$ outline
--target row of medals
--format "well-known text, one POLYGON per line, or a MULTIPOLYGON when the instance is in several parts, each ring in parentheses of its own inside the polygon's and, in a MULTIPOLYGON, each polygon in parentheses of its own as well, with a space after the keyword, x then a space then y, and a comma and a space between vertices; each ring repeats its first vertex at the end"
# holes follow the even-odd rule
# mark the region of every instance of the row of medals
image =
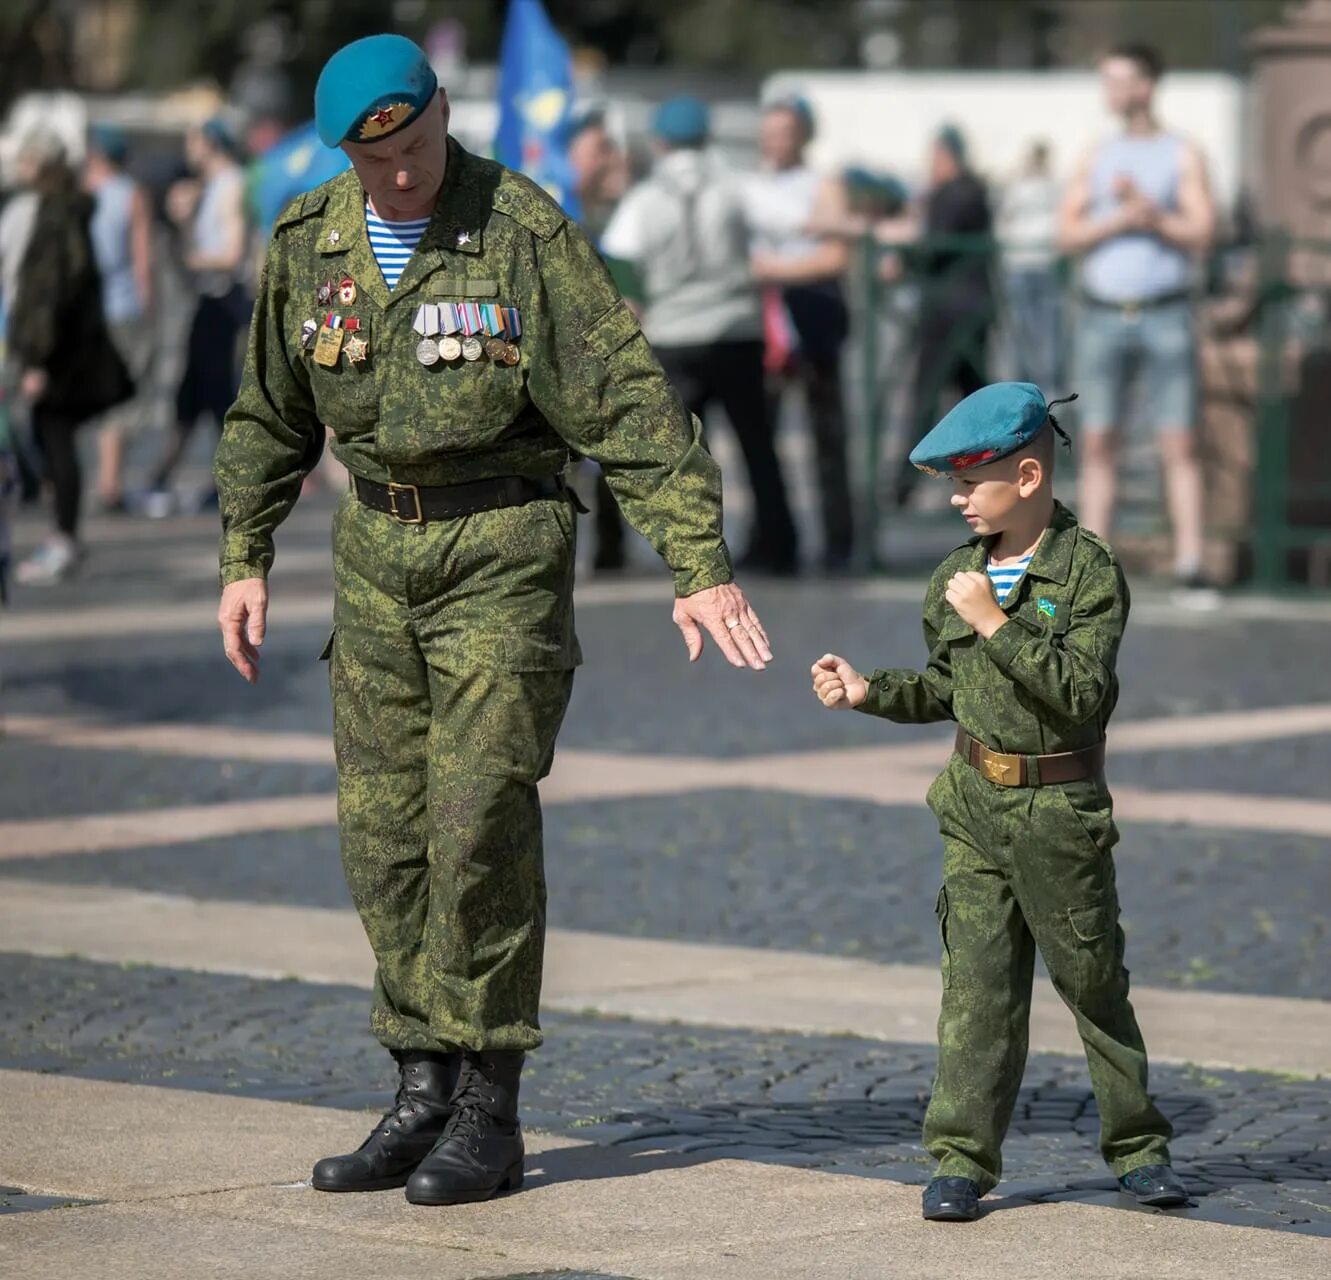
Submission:
POLYGON ((432 366, 440 362, 453 362, 459 359, 474 362, 485 356, 493 362, 513 366, 520 364, 521 354, 516 342, 509 340, 508 335, 519 336, 520 329, 516 309, 493 307, 478 307, 485 340, 478 334, 458 334, 464 325, 462 309, 452 304, 423 304, 417 310, 413 328, 423 335, 416 349, 416 359, 424 366, 432 366), (442 328, 455 330, 440 337, 433 336, 442 328))

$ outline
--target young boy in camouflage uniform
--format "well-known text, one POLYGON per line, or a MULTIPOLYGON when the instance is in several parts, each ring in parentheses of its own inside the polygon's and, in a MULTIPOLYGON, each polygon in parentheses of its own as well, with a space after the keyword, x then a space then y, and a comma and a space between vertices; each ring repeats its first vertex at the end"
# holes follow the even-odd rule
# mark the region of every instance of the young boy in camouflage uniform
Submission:
POLYGON ((1112 851, 1118 837, 1103 769, 1105 728, 1117 700, 1116 658, 1129 608, 1128 588, 1112 551, 1053 498, 1056 424, 1037 386, 1005 382, 983 388, 961 402, 910 454, 914 466, 953 481, 952 503, 977 535, 948 556, 933 576, 925 601, 924 632, 930 655, 924 670, 878 670, 864 677, 843 658, 829 653, 812 666, 814 692, 828 709, 852 708, 902 723, 956 721, 956 753, 927 795, 944 839, 944 883, 936 902, 943 950, 938 1072, 925 1121, 924 1142, 939 1164, 922 1200, 925 1219, 963 1221, 978 1217, 978 1202, 1001 1178, 1001 1145, 1017 1098, 1026 1059, 1034 960, 1037 947, 1082 1036, 1101 1120, 1100 1147, 1125 1192, 1146 1205, 1186 1204, 1187 1192, 1168 1164, 1171 1127, 1147 1093, 1147 1056, 1129 998, 1112 851))

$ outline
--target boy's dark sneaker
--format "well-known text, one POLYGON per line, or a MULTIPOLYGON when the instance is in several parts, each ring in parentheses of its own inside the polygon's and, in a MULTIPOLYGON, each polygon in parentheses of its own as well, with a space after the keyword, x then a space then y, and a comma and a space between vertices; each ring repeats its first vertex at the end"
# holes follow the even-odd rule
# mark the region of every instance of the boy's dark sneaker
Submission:
POLYGON ((926 1221, 974 1221, 979 1215, 980 1189, 974 1181, 959 1177, 936 1177, 930 1181, 923 1195, 923 1216, 926 1221))
POLYGON ((1184 1185, 1169 1165, 1159 1164, 1139 1167, 1122 1176, 1118 1180, 1123 1191, 1132 1196, 1140 1204, 1156 1207, 1176 1207, 1189 1203, 1189 1195, 1184 1185))

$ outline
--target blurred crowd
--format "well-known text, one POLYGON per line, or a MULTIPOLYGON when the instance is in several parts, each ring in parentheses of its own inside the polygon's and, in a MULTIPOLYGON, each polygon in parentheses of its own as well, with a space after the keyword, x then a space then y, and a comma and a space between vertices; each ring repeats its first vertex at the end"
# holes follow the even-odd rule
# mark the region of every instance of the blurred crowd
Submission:
MULTIPOLYGON (((853 328, 893 317, 895 337, 885 351, 898 410, 890 472, 873 480, 899 510, 913 504, 918 474, 901 460, 950 403, 999 375, 1036 382, 1051 398, 1078 389, 1080 512, 1091 528, 1112 537, 1120 458, 1127 424, 1154 432, 1162 459, 1179 587, 1202 594, 1202 494, 1196 451, 1194 289, 1217 222, 1203 157, 1155 115, 1155 90, 1164 68, 1149 47, 1126 44, 1101 60, 1103 90, 1120 130, 1088 145, 1069 183, 1056 182, 1049 147, 1033 140, 1021 169, 999 184, 982 177, 960 128, 946 126, 925 143, 924 183, 859 168, 821 173, 808 159, 818 125, 809 102, 792 95, 762 104, 755 171, 741 172, 713 145, 709 107, 688 96, 661 103, 652 122, 650 156, 630 154, 598 109, 575 118, 569 140, 579 213, 685 402, 710 428, 721 412, 742 455, 752 502, 743 567, 777 575, 849 572, 867 553, 851 473, 846 357, 853 328), (802 547, 777 437, 784 417, 805 427, 819 509, 817 547, 802 547)), ((160 516, 215 504, 215 493, 182 494, 176 475, 196 429, 218 430, 238 384, 239 359, 266 237, 283 202, 343 168, 344 161, 287 121, 254 122, 242 142, 219 117, 188 132, 183 171, 151 184, 137 176, 126 138, 114 128, 93 128, 77 166, 54 133, 33 132, 20 145, 19 188, 0 210, 0 329, 7 344, 0 435, 0 590, 8 558, 6 509, 45 493, 53 515, 50 538, 14 570, 24 584, 58 581, 78 569, 84 484, 78 440, 86 423, 96 435, 96 474, 88 488, 102 511, 160 516), (161 288, 168 277, 189 301, 167 422, 148 391, 162 382, 161 288), (160 438, 136 484, 127 479, 127 447, 151 427, 160 438)), ((603 484, 595 502, 593 566, 604 573, 628 563, 623 525, 603 484)))

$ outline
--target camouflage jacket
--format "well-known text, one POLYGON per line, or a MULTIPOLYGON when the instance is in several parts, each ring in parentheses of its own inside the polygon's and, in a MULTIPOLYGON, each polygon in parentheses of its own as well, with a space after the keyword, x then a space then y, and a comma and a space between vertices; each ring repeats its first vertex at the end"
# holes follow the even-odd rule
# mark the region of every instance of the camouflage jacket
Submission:
POLYGON ((926 596, 923 626, 929 657, 924 671, 878 670, 869 678, 869 695, 859 710, 909 724, 952 719, 992 749, 1019 754, 1050 754, 1076 750, 1100 742, 1117 700, 1116 658, 1129 609, 1129 592, 1120 567, 1107 544, 1080 526, 1071 511, 1057 503, 1051 523, 1026 571, 1002 605, 1010 620, 983 641, 945 600, 946 584, 958 571, 985 571, 988 548, 983 538, 976 538, 951 553, 934 574, 926 596))
POLYGON ((295 503, 303 477, 319 458, 325 423, 334 434, 333 453, 355 475, 382 482, 443 485, 507 474, 541 477, 559 473, 574 450, 599 462, 627 520, 647 538, 674 572, 676 593, 683 596, 731 580, 731 563, 723 541, 720 473, 704 444, 699 423, 685 410, 589 240, 540 189, 520 175, 468 153, 450 138, 447 175, 431 222, 394 291, 388 291, 367 238, 362 187, 350 171, 294 201, 276 221, 254 315, 241 391, 227 418, 214 465, 223 518, 221 583, 266 574, 273 560, 273 532, 295 503), (413 322, 421 303, 490 303, 519 310, 522 326, 516 366, 489 359, 419 364, 413 322), (353 363, 345 351, 330 368, 313 361, 314 345, 302 346, 302 327, 332 311, 357 322, 369 356, 353 363), (337 285, 348 276, 355 284, 355 304, 338 302, 337 285), (335 287, 331 303, 317 301, 325 280, 335 287))

